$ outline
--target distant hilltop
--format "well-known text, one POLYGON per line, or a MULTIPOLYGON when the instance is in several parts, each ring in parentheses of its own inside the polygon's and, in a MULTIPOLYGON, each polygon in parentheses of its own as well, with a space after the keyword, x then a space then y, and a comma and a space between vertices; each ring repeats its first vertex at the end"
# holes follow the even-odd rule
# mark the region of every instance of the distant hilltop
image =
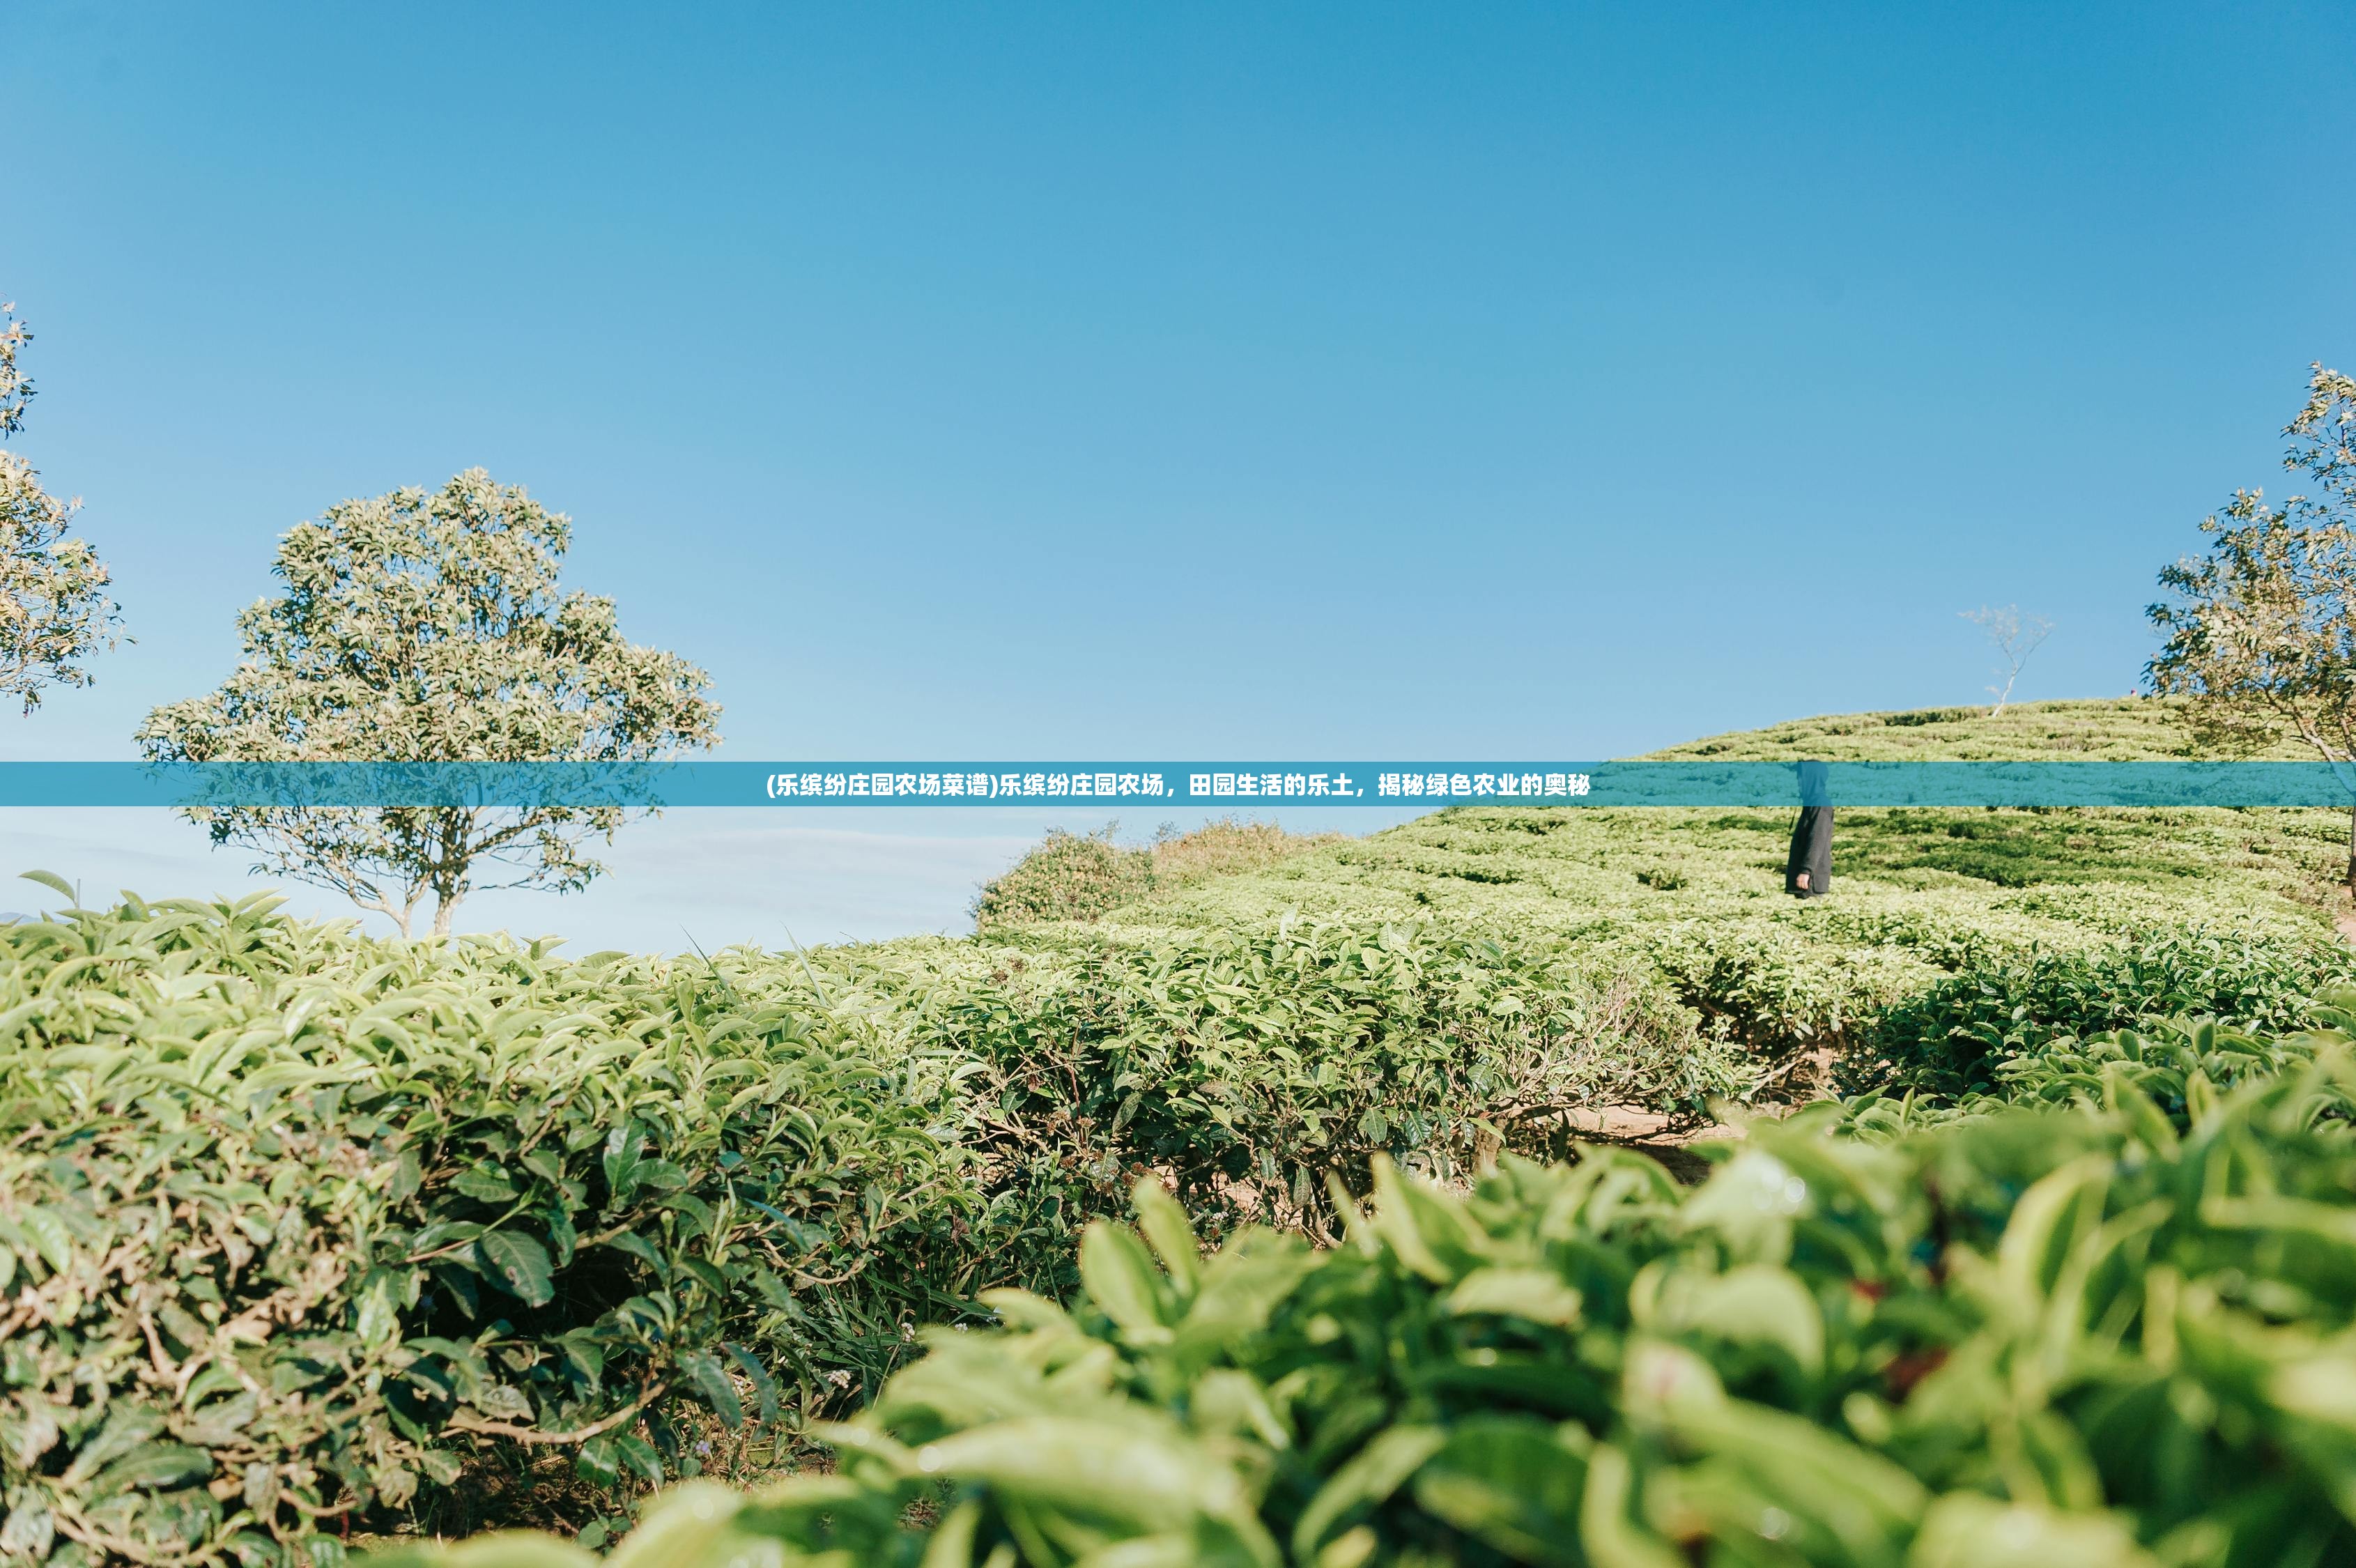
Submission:
MULTIPOLYGON (((2174 699, 2131 697, 2013 703, 1993 716, 1987 706, 1954 706, 1809 717, 1758 729, 1712 736, 1648 754, 1638 760, 1941 760, 1971 761, 2057 759, 2116 761, 2182 759, 2201 755, 2174 699)), ((2314 754, 2293 736, 2261 756, 2280 759, 2314 760, 2314 754)))

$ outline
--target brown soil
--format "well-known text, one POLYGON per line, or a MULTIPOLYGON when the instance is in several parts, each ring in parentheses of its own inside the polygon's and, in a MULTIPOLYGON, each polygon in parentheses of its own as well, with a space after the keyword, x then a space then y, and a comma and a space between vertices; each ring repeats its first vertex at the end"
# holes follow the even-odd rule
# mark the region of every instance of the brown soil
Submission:
POLYGON ((1566 1116, 1571 1137, 1583 1142, 1622 1146, 1645 1154, 1665 1166, 1681 1184, 1697 1185, 1708 1176, 1714 1165, 1696 1145, 1743 1137, 1740 1126, 1720 1124, 1678 1129, 1670 1118, 1633 1107, 1615 1106, 1596 1111, 1572 1112, 1566 1116))

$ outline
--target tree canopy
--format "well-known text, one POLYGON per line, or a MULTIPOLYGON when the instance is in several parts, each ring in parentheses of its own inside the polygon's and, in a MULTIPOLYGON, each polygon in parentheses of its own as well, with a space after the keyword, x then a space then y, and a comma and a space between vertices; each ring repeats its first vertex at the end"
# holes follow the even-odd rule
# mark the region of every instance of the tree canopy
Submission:
MULTIPOLYGON (((2190 698, 2188 714, 2198 740, 2242 753, 2264 748, 2286 730, 2300 736, 2356 793, 2356 381, 2319 364, 2312 367, 2308 403, 2283 433, 2291 438, 2284 467, 2313 482, 2313 489, 2269 505, 2260 489, 2238 490, 2231 505, 2201 525, 2212 540, 2206 555, 2183 559, 2161 572, 2159 583, 2174 596, 2147 611, 2165 641, 2147 671, 2154 690, 2190 698)), ((2349 886, 2356 893, 2356 807, 2352 807, 2349 886)))
MULTIPOLYGON (((119 608, 106 592, 111 574, 88 541, 70 532, 80 501, 59 499, 43 489, 37 470, 21 454, 0 447, 0 695, 19 699, 27 714, 38 705, 46 685, 85 686, 91 678, 81 662, 91 652, 118 641, 119 608)), ((19 433, 34 388, 18 365, 20 350, 32 336, 11 305, 0 304, 0 439, 19 433)))
MULTIPOLYGON (((644 761, 715 744, 718 714, 704 671, 677 655, 623 639, 613 599, 558 586, 572 521, 477 467, 431 492, 413 488, 337 504, 284 536, 273 570, 285 591, 251 605, 238 618, 243 654, 235 671, 211 694, 155 709, 138 732, 144 753, 155 761, 644 761)), ((487 886, 579 889, 605 868, 582 852, 592 838, 609 842, 628 813, 617 807, 530 806, 352 808, 251 806, 191 808, 215 842, 257 849, 262 870, 329 887, 391 918, 405 935, 422 901, 434 897, 434 930, 445 933, 461 898, 487 886)))

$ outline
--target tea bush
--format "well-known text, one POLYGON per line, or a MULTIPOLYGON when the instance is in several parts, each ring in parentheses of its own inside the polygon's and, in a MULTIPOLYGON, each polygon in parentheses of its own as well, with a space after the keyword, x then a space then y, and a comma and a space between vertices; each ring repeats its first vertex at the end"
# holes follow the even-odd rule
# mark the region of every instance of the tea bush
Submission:
POLYGON ((487 1440, 573 1445, 587 1474, 663 1476, 666 1392, 702 1401, 725 1419, 877 1380, 901 1353, 908 1323, 953 1314, 969 1289, 980 1201, 959 1154, 929 1130, 948 1095, 948 1072, 876 1063, 838 1019, 744 1000, 710 967, 607 958, 564 965, 534 946, 380 943, 275 917, 258 898, 230 907, 168 902, 0 926, 0 1552, 66 1561, 270 1562, 332 1523, 455 1478, 466 1446, 487 1440))
MULTIPOLYGON (((1943 993, 2024 983, 2006 976, 2041 953, 2058 964, 2099 950, 2117 950, 2104 964, 2134 985, 2137 1006, 2169 993, 2136 949, 2162 933, 2200 932, 2278 976, 2262 983, 2297 994, 2337 979, 2329 961, 2346 945, 2290 879, 2323 869, 2331 846, 2302 837, 2287 811, 2259 823, 2231 821, 2108 822, 2079 856, 2078 880, 2010 887, 1898 865, 1876 872, 1856 865, 1878 854, 1894 862, 1928 825, 1885 822, 1902 813, 1840 813, 1834 897, 1802 904, 1779 892, 1783 818, 1698 813, 1558 812, 1501 808, 1432 816, 1343 847, 1304 853, 1278 871, 1238 876, 1104 916, 1104 928, 1146 943, 1185 930, 1253 929, 1295 910, 1305 919, 1437 921, 1511 942, 1575 942, 1601 967, 1646 966, 1716 1026, 1770 1059, 1792 1048, 1868 1044, 1880 1020, 1943 993), (2273 843, 2263 869, 2221 868, 2204 881, 2177 875, 2179 860, 2218 859, 2244 843, 2273 843), (1684 885, 1666 893, 1639 878, 1673 855, 1684 885), (2114 838, 2126 837, 2158 886, 2133 880, 2138 864, 2114 838), (1552 820, 1552 831, 1533 835, 1518 824, 1552 820)), ((2053 1021, 2071 1026, 2091 1015, 2056 971, 2056 983, 2014 999, 2065 1008, 2053 1021)))
MULTIPOLYGON (((2049 1106, 2103 1099, 2115 1079, 2134 1085, 2180 1128, 2203 1093, 2306 1067, 2356 1029, 2356 991, 2343 989, 2328 993, 2310 1009, 2311 1029, 2268 1037, 2211 1018, 2158 1019, 2135 1028, 2054 1041, 1998 1068, 2004 1101, 2049 1106)), ((2312 1104, 2317 1112, 2347 1119, 2351 1109, 2337 1083, 2319 1081, 2312 1104)))
POLYGON ((1268 868, 1306 849, 1343 842, 1344 835, 1336 833, 1301 834, 1289 832, 1274 822, 1230 818, 1216 820, 1180 835, 1166 832, 1157 837, 1152 846, 1155 885, 1158 889, 1178 888, 1213 878, 1268 868))
MULTIPOLYGON (((2173 1116, 2122 1072, 2103 1074, 2100 1101, 2059 1111, 2005 1110, 1882 1140, 1847 1135, 1834 1105, 1753 1133, 1699 1190, 1683 1191, 1642 1156, 1604 1151, 1554 1168, 1507 1157, 1464 1198, 1379 1168, 1375 1206, 1333 1251, 1255 1229, 1205 1258, 1170 1197, 1141 1184, 1136 1232, 1093 1227, 1081 1254, 1087 1293, 1068 1309, 1015 1292, 991 1295, 1002 1330, 937 1334, 863 1415, 831 1431, 840 1469, 744 1497, 710 1487, 676 1494, 616 1554, 617 1566, 749 1563, 901 1565, 1252 1564, 1821 1565, 1837 1568, 1979 1568, 2061 1563, 2106 1568, 2253 1568, 2356 1562, 2356 1141, 2339 1117, 2356 1079, 2340 1036, 2222 1095, 2194 1071, 2173 1116)), ((553 1568, 586 1556, 555 1541, 491 1539, 455 1552, 405 1551, 392 1564, 553 1568)))

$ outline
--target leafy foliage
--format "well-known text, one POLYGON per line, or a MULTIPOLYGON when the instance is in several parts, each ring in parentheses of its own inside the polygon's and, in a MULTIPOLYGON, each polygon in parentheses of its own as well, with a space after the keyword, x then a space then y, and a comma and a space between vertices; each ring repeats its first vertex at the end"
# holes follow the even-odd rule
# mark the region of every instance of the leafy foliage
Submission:
MULTIPOLYGON (((1662 759, 1719 757, 1766 760, 1985 760, 2069 757, 2097 760, 2158 759, 2194 756, 2197 742, 2182 701, 2134 695, 2115 699, 2009 703, 2000 715, 1982 707, 1949 707, 1812 716, 1754 730, 1705 737, 1649 754, 1662 759)), ((2305 756, 2294 737, 2273 755, 2305 756)))
MULTIPOLYGON (((2116 1083, 2130 1084, 2180 1127, 2207 1093, 2307 1067, 2356 1030, 2356 996, 2342 991, 2316 1009, 2318 1028, 2268 1037, 2211 1018, 2158 1019, 2136 1029, 2105 1032, 2087 1038, 2059 1040, 2000 1068, 2003 1099, 2017 1102, 2058 1105, 2083 1101, 2100 1103, 2116 1083)), ((2356 1109, 2342 1083, 2319 1079, 2310 1109, 2346 1121, 2356 1109)))
MULTIPOLYGON (((841 1469, 745 1497, 692 1489, 653 1515, 616 1562, 1055 1565, 1087 1563, 1761 1564, 1906 1568, 2067 1562, 2120 1568, 2253 1568, 2356 1555, 2356 1429, 2346 1410, 2356 1283, 2356 1141, 2338 1116, 2356 1082, 2342 1035, 2297 1049, 2229 1094, 2194 1070, 2172 1116, 2122 1072, 2072 1110, 2001 1112, 1886 1138, 1850 1136, 1833 1105, 1753 1133, 1698 1191, 1683 1192, 1643 1158, 1603 1151, 1554 1168, 1507 1158, 1464 1198, 1380 1169, 1375 1207, 1333 1251, 1251 1230, 1204 1259, 1173 1200, 1150 1182, 1137 1190, 1138 1233, 1093 1227, 1081 1255, 1087 1294, 1068 1310, 1017 1292, 993 1294, 1002 1331, 940 1334, 857 1421, 833 1430, 841 1469)), ((518 1540, 466 1548, 476 1568, 579 1561, 571 1549, 518 1540)))
MULTIPOLYGON (((1982 1022, 1973 998, 1996 994, 2030 1011, 1997 1033, 2079 1034, 2183 1008, 2279 1024, 2282 1014, 2237 1008, 2234 983, 2130 988, 2116 1007, 2083 987, 2044 982, 2071 971, 2110 976, 2152 966, 2151 944, 2177 940, 2222 944, 2266 995, 2296 1001, 2347 973, 2326 908, 2345 858, 2346 820, 2325 811, 1841 810, 1836 836, 1837 896, 1801 904, 1780 892, 1792 818, 1783 811, 1450 808, 1365 838, 1308 847, 1277 864, 1139 898, 1096 918, 1100 937, 1149 949, 1205 932, 1264 930, 1287 917, 1361 926, 1433 921, 1517 950, 1575 951, 1593 987, 1669 988, 1715 1039, 1746 1048, 1767 1094, 1821 1087, 1823 1057, 1860 1058, 1847 1081, 1864 1083, 1881 1047, 1942 1048, 1948 1027, 1982 1022)), ((2181 702, 2136 698, 2008 705, 2001 716, 1963 709, 1819 718, 1697 743, 1665 755, 1878 759, 1922 756, 2116 757, 2188 756, 2194 745, 2181 702)), ((2294 737, 2273 753, 2298 756, 2294 737)))
POLYGON ((17 361, 23 347, 33 337, 27 324, 15 316, 14 303, 0 302, 0 436, 14 435, 22 429, 24 409, 35 392, 32 381, 23 372, 17 361))
MULTIPOLYGON (((679 656, 623 640, 611 598, 558 590, 571 520, 474 468, 431 494, 414 488, 337 505, 284 536, 274 567, 287 592, 252 605, 238 618, 243 654, 239 669, 214 693, 154 710, 138 733, 145 756, 165 761, 643 761, 715 743, 718 709, 704 696, 709 676, 679 656)), ((457 808, 191 807, 215 842, 258 849, 264 871, 329 887, 391 918, 405 936, 419 903, 433 896, 434 931, 446 933, 455 904, 479 885, 578 889, 604 869, 581 851, 591 837, 611 838, 626 815, 621 808, 559 805, 457 808), (481 882, 495 867, 507 882, 481 882)))
POLYGON ((1275 822, 1230 818, 1215 820, 1181 835, 1163 831, 1153 843, 1155 888, 1167 891, 1222 876, 1269 868, 1304 850, 1344 842, 1344 835, 1331 832, 1306 835, 1289 832, 1275 822))
MULTIPOLYGON (((681 1400, 736 1420, 776 1399, 799 1422, 885 1386, 919 1321, 957 1320, 974 1289, 1012 1283, 1092 1299, 1069 1317, 1003 1296, 1009 1336, 957 1335, 889 1389, 963 1366, 985 1391, 939 1430, 1001 1469, 874 1469, 857 1448, 839 1478, 741 1509, 713 1494, 641 1530, 624 1553, 687 1555, 723 1537, 751 1552, 1008 1553, 1059 1563, 1127 1530, 1141 1562, 1315 1541, 1309 1560, 1501 1561, 1541 1540, 1606 1561, 1871 1561, 1936 1556, 1961 1503, 1905 1503, 1880 1534, 1815 1558, 1782 1472, 1718 1446, 1715 1410, 1805 1419, 1932 1496, 1985 1493, 2014 1529, 2124 1530, 2173 1563, 2202 1563, 2206 1536, 2156 1537, 2138 1493, 2012 1489, 2092 1417, 2021 1348, 2020 1307, 1976 1293, 2023 1197, 2074 1154, 2114 1160, 2118 1225, 2165 1198, 2195 1235, 2211 1165, 2146 1171, 2202 1135, 2222 1089, 2290 1066, 2299 1097, 2249 1110, 2216 1177, 2329 1203, 2347 1098, 2330 1037, 2266 1038, 2349 962, 2308 907, 2319 812, 1844 813, 1844 897, 1800 907, 1773 895, 1780 814, 1457 811, 1145 897, 1087 922, 1012 923, 981 938, 664 961, 485 943, 378 943, 243 907, 136 904, 0 931, 0 1245, 37 1312, 0 1357, 7 1549, 183 1561, 334 1551, 320 1528, 442 1482, 477 1444, 559 1443, 593 1479, 694 1474, 676 1438, 681 1400), (1573 1112, 1634 1104, 1681 1115, 1757 1090, 1765 1056, 1826 1045, 1883 1066, 1856 1081, 1915 1085, 1772 1131, 1692 1197, 1646 1163, 1591 1153, 1568 1175, 1515 1158, 1565 1154, 1573 1112), (1098 1230, 1139 1179, 1181 1197, 1224 1260, 1190 1275, 1166 1205, 1142 1215, 1167 1273, 1124 1274, 1098 1230), (1750 1290, 1815 1301, 1823 1359, 1794 1372, 1757 1339, 1691 1326, 1775 1316, 1750 1290), (1691 1509, 1728 1475, 1788 1520, 1773 1542, 1691 1509), (1963 1421, 1905 1440, 1942 1356, 2003 1371, 1945 1397, 1963 1421), (1456 1212, 1397 1168, 1462 1185, 1496 1162, 1462 1217, 1417 1243, 1389 1216, 1456 1212), (946 1476, 969 1483, 921 1542, 898 1515, 946 1476), (2019 1135, 1982 1112, 2002 1094, 2063 1106, 2019 1135), (1129 1461, 1106 1504, 1055 1455, 1129 1461), (1588 1508, 1598 1458, 1624 1466, 1617 1512, 1588 1508), (117 1472, 107 1424, 123 1411, 141 1465, 117 1472), (1200 1363, 1170 1364, 1149 1317, 1178 1343, 1213 1345, 1200 1363), (184 1408, 177 1378, 230 1377, 184 1408), (2173 1007, 2217 1015, 2179 1028, 2147 1020, 2173 1007), (1521 1523, 1470 1523, 1483 1495, 1521 1523), (251 1391, 233 1428, 203 1412, 251 1391), (1300 1535, 1329 1486, 1339 1510, 1300 1535), (1763 1182, 1756 1153, 1806 1188, 1763 1182)), ((2278 1237, 2249 1261, 2169 1263, 2273 1322, 2333 1327, 2288 1292, 2278 1237)), ((2159 1355, 2122 1340, 2143 1306, 2104 1296, 2089 1388, 2159 1355)), ((2133 725, 2173 710, 2151 703, 2008 708, 2005 724, 2133 725)), ((2244 1403, 2190 1447, 2224 1480, 2252 1473, 2244 1403)), ((911 1438, 890 1391, 862 1430, 911 1438)), ((2328 1524, 2296 1476, 2280 1496, 2328 1524)), ((1881 726, 1907 743, 1946 722, 1881 726)))

